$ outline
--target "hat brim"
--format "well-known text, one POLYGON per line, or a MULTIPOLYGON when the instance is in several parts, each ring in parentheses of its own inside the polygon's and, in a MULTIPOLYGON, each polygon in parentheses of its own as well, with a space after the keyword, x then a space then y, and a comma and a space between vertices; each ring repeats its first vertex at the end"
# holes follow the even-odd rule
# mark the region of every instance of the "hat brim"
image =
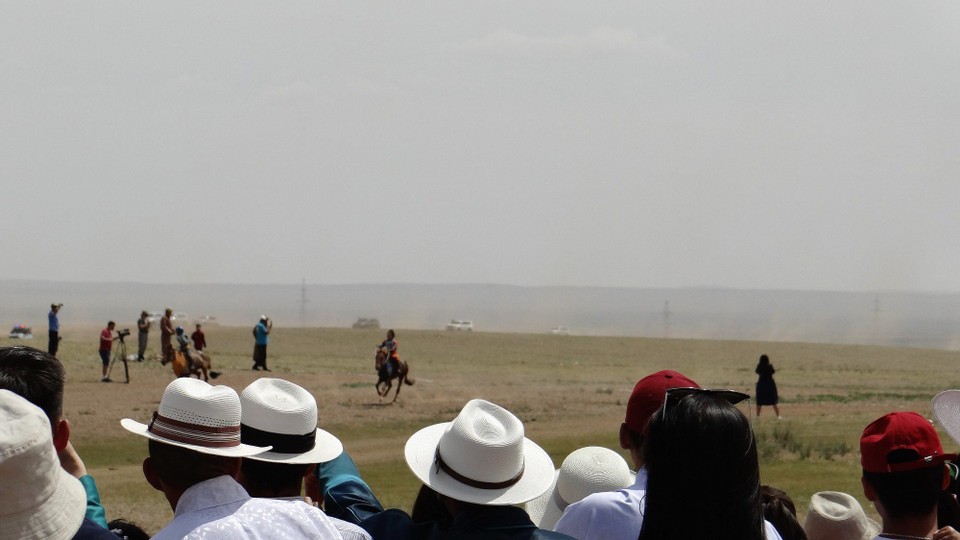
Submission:
MULTIPOLYGON (((566 507, 580 501, 570 501, 564 502, 560 496, 557 484, 559 477, 560 469, 557 469, 552 483, 549 489, 542 495, 526 503, 525 507, 533 523, 539 527, 545 529, 553 530, 565 510, 566 507)), ((632 485, 636 482, 636 474, 631 471, 629 476, 630 482, 625 487, 632 485)), ((621 488, 614 488, 609 491, 613 491, 621 488)))
POLYGON ((532 522, 540 528, 548 529, 552 530, 561 515, 563 510, 560 507, 560 502, 557 498, 557 481, 559 477, 559 469, 555 471, 552 484, 546 492, 536 498, 525 503, 525 508, 532 522))
POLYGON ((460 482, 443 472, 438 472, 434 464, 434 457, 441 437, 451 423, 447 422, 426 427, 420 430, 409 438, 405 446, 405 456, 407 463, 414 475, 426 485, 439 493, 464 502, 486 505, 511 505, 524 503, 539 496, 549 489, 555 477, 554 465, 548 454, 534 442, 524 437, 523 441, 524 471, 519 481, 511 486, 497 489, 487 489, 472 487, 460 482))
POLYGON ((29 508, 14 514, 4 515, 0 525, 0 538, 42 538, 50 540, 70 540, 75 536, 83 521, 86 507, 86 493, 82 485, 78 480, 57 465, 56 487, 49 490, 50 498, 40 502, 37 507, 29 508))
POLYGON ((270 451, 247 457, 252 460, 293 465, 306 464, 314 464, 329 461, 341 455, 343 451, 343 445, 339 439, 327 431, 317 428, 316 433, 315 445, 312 450, 299 454, 293 454, 270 451))
POLYGON ((132 433, 163 443, 195 451, 204 454, 228 457, 247 457, 263 453, 270 450, 272 446, 260 447, 242 444, 230 447, 210 447, 180 442, 170 439, 158 436, 148 430, 149 426, 128 418, 125 418, 120 421, 122 427, 132 433))

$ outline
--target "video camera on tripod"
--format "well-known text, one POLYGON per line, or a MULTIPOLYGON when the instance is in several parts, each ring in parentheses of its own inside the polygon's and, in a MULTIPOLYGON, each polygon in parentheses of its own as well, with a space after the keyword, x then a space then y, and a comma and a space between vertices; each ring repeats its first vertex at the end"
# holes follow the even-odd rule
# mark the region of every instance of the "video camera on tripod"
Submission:
POLYGON ((117 336, 120 341, 123 341, 123 338, 127 336, 131 333, 129 328, 127 328, 123 329, 117 330, 117 336))

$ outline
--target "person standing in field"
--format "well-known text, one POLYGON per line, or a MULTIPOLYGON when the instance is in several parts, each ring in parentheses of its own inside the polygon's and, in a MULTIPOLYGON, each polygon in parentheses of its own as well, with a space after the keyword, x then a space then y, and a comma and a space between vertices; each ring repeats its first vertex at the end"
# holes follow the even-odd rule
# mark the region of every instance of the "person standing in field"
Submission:
POLYGON ((62 303, 58 304, 51 304, 51 309, 48 315, 48 332, 49 336, 48 347, 48 353, 56 358, 60 339, 59 333, 60 325, 58 314, 63 305, 62 303))
POLYGON ((146 350, 148 339, 148 333, 152 323, 149 319, 147 311, 142 311, 140 317, 137 322, 138 332, 138 352, 137 361, 141 363, 144 359, 144 355, 146 350))
POLYGON ((161 350, 164 365, 174 360, 174 352, 171 340, 174 334, 174 328, 172 322, 172 316, 173 312, 171 308, 166 308, 164 315, 160 320, 161 336, 161 350))
POLYGON ((112 382, 108 375, 108 369, 113 338, 112 332, 115 327, 115 321, 109 321, 106 328, 103 329, 100 334, 99 354, 102 362, 102 382, 112 382))
POLYGON ((201 328, 201 324, 197 323, 195 332, 191 334, 190 338, 193 343, 194 349, 198 352, 202 352, 206 346, 205 335, 201 328))
POLYGON ((267 367, 266 360, 266 356, 267 346, 269 342, 269 334, 272 327, 272 321, 265 315, 261 315, 260 319, 253 331, 253 335, 255 339, 255 345, 253 355, 254 364, 251 370, 257 370, 272 371, 267 367))
POLYGON ((766 354, 762 354, 759 359, 755 372, 758 376, 758 380, 756 384, 756 403, 757 415, 759 418, 762 406, 767 405, 772 405, 779 421, 781 417, 778 405, 778 393, 776 383, 773 378, 775 370, 766 354))

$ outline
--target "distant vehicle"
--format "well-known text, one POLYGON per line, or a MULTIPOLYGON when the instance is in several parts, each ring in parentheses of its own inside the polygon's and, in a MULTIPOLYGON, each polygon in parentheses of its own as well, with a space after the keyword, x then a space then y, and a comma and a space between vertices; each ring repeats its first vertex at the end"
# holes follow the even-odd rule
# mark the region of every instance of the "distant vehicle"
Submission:
POLYGON ((187 314, 183 312, 176 312, 171 316, 171 321, 178 321, 181 325, 186 323, 190 320, 187 314))
POLYGON ((570 335, 570 332, 568 328, 562 326, 558 326, 551 329, 551 333, 555 335, 570 335))
POLYGON ((473 331, 474 327, 472 321, 468 320, 458 320, 454 319, 449 322, 445 327, 447 331, 473 331))
POLYGON ((147 320, 152 323, 157 323, 163 316, 163 312, 153 311, 149 312, 148 313, 147 320))
POLYGON ((18 324, 14 325, 9 334, 9 338, 14 339, 33 339, 31 328, 18 324))
POLYGON ((216 317, 208 315, 203 315, 200 319, 196 321, 198 325, 199 324, 206 326, 219 326, 219 322, 217 321, 216 317))
POLYGON ((356 323, 353 323, 352 328, 357 329, 380 329, 380 324, 378 318, 364 318, 362 317, 357 319, 356 323))

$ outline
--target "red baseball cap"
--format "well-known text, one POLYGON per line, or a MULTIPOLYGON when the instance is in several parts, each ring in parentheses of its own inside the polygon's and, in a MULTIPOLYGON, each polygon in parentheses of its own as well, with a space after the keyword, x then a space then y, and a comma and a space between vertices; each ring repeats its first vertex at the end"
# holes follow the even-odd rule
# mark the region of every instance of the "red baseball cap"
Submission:
POLYGON ((637 382, 629 399, 624 422, 630 430, 642 434, 649 419, 663 404, 666 390, 670 388, 695 387, 700 388, 698 384, 681 373, 670 370, 662 370, 647 376, 637 382))
POLYGON ((866 427, 860 440, 861 464, 864 471, 876 473, 888 473, 915 470, 939 465, 945 461, 955 459, 955 455, 945 454, 938 436, 931 422, 916 412, 894 412, 877 419, 866 427), (896 450, 909 450, 915 452, 918 457, 914 461, 893 463, 888 462, 889 453, 896 450))

